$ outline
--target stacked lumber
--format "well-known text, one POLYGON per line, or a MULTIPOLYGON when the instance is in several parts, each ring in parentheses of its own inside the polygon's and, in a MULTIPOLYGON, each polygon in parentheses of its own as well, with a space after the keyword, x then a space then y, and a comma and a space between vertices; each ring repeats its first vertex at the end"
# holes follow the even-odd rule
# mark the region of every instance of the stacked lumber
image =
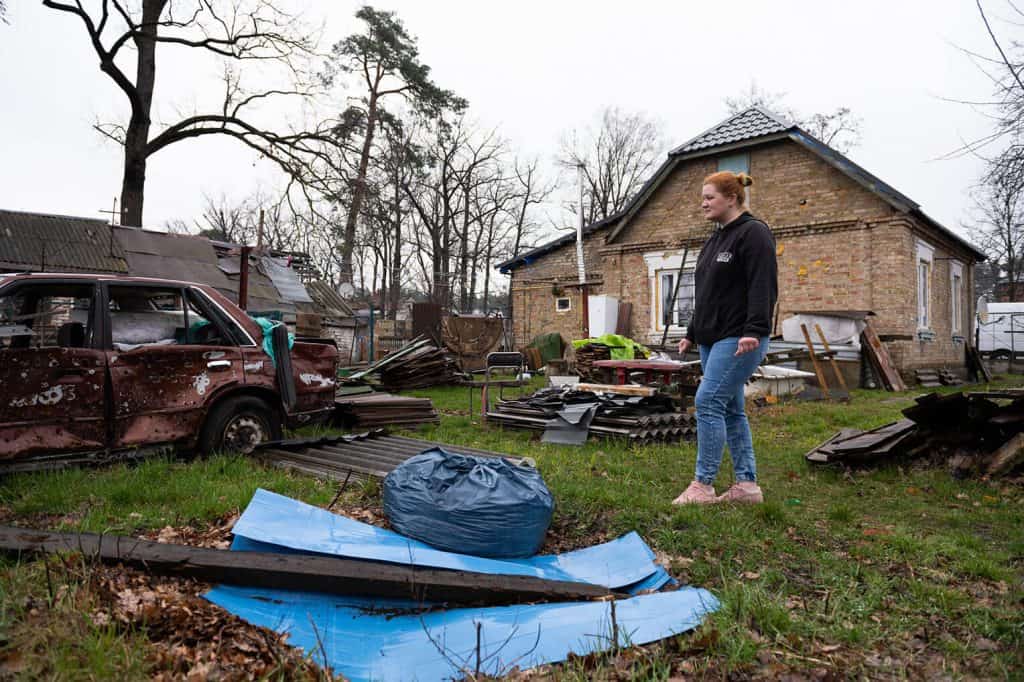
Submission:
POLYGON ((411 389, 456 383, 460 375, 456 363, 452 357, 428 338, 420 336, 402 348, 389 354, 362 371, 350 376, 349 380, 356 380, 376 374, 380 386, 387 390, 411 389))
POLYGON ((588 343, 575 350, 575 371, 582 381, 602 382, 604 372, 594 366, 595 361, 611 359, 611 350, 607 345, 598 343, 588 343))
POLYGON ((814 463, 871 463, 898 458, 925 456, 936 462, 945 464, 956 478, 971 475, 1001 476, 1010 473, 1024 463, 1024 389, 969 393, 956 393, 943 396, 933 393, 917 397, 915 405, 903 410, 904 419, 866 431, 844 429, 807 453, 806 458, 814 463))
POLYGON ((962 385, 965 382, 949 369, 941 368, 943 369, 920 369, 914 370, 916 380, 920 386, 931 388, 942 386, 962 385))
POLYGON ((919 369, 914 371, 916 380, 920 386, 929 388, 942 386, 939 375, 938 370, 932 369, 919 369))
POLYGON ((695 438, 696 431, 694 419, 689 413, 676 411, 672 399, 639 386, 647 395, 627 395, 603 391, 580 390, 575 386, 542 388, 526 398, 500 401, 487 415, 487 421, 512 428, 546 431, 559 416, 574 408, 593 406, 593 415, 588 425, 581 425, 589 434, 599 437, 625 438, 635 443, 676 442, 695 438))
POLYGON ((374 428, 384 426, 404 426, 440 422, 440 418, 430 399, 399 396, 381 392, 358 393, 360 394, 338 395, 335 404, 334 423, 347 429, 364 428, 374 428))

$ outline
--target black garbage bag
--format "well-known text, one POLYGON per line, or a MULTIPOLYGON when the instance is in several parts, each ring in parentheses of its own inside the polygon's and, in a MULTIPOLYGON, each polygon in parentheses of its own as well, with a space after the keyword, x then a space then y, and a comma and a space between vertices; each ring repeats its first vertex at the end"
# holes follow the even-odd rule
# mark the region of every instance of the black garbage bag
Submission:
POLYGON ((515 464, 501 458, 477 457, 449 453, 439 448, 433 448, 410 458, 388 474, 383 483, 384 511, 396 531, 444 550, 492 558, 528 557, 536 554, 542 544, 553 513, 554 504, 552 496, 538 471, 532 466, 515 464))

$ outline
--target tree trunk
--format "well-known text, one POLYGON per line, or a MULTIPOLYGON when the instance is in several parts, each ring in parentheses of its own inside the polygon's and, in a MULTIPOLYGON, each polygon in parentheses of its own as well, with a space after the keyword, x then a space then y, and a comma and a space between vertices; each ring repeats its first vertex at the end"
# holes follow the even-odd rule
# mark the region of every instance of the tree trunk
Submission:
POLYGON ((142 6, 143 14, 139 34, 133 39, 138 51, 135 89, 137 96, 133 102, 131 115, 125 135, 125 157, 121 196, 121 225, 141 227, 143 223, 143 208, 148 142, 151 123, 151 110, 155 81, 155 56, 157 25, 167 0, 144 0, 142 6))
POLYGON ((401 271, 402 267, 401 250, 402 236, 401 213, 401 201, 398 182, 396 182, 394 193, 394 241, 392 254, 389 315, 392 320, 397 319, 397 311, 400 303, 401 271))
POLYGON ((361 153, 359 166, 354 185, 350 206, 340 247, 341 255, 341 266, 340 281, 345 282, 352 282, 352 256, 358 218, 365 195, 369 161, 371 154, 377 115, 377 92, 371 92, 368 104, 366 128, 366 135, 361 153))

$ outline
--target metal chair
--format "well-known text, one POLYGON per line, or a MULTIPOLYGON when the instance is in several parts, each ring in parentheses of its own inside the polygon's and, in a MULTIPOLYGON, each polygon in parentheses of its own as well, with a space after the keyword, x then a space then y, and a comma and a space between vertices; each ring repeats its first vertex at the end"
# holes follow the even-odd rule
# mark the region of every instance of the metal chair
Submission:
MULTIPOLYGON (((486 356, 483 382, 479 384, 481 390, 482 416, 486 420, 489 403, 489 387, 494 386, 499 387, 499 400, 503 399, 503 387, 523 387, 527 382, 521 378, 526 369, 524 353, 512 351, 514 352, 491 352, 486 356), (516 380, 499 380, 491 382, 491 374, 493 370, 516 370, 516 380)), ((478 386, 477 382, 469 382, 469 411, 471 418, 473 413, 473 392, 478 386)))

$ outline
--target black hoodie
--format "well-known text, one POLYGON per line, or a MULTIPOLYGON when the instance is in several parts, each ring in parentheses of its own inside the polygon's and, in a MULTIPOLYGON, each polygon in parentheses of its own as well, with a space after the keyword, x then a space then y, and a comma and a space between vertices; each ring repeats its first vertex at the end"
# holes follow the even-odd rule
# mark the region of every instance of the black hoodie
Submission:
POLYGON ((716 229, 702 246, 695 269, 695 298, 692 318, 687 328, 686 338, 698 344, 710 345, 726 337, 750 337, 759 338, 770 335, 773 311, 778 295, 776 250, 774 236, 766 224, 755 218, 747 211, 731 222, 716 229))

